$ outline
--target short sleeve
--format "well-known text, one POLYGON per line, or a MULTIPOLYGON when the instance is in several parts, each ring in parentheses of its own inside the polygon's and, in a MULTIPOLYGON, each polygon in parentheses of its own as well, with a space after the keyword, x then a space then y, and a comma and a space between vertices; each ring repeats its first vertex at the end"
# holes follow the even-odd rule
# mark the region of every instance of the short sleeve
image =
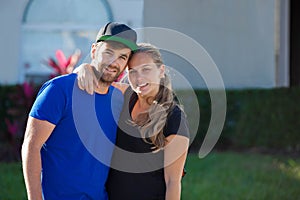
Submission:
POLYGON ((65 107, 66 99, 63 91, 60 86, 55 83, 52 81, 47 81, 41 88, 33 105, 29 114, 29 116, 36 118, 36 119, 45 120, 53 124, 57 125, 58 122, 61 118, 65 107))
POLYGON ((167 119, 167 122, 164 129, 164 133, 165 137, 175 134, 187 137, 189 138, 189 130, 187 120, 184 112, 177 106, 175 106, 173 110, 170 113, 167 119))

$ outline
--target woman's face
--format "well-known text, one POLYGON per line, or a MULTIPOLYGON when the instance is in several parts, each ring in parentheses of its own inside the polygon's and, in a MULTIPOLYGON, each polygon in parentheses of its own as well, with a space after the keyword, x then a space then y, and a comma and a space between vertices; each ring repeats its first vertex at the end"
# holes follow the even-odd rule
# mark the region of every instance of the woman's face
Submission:
POLYGON ((156 95, 158 93, 160 84, 160 79, 163 77, 164 73, 164 65, 162 65, 158 67, 154 62, 150 55, 147 55, 149 54, 143 52, 139 52, 139 53, 134 54, 128 63, 128 74, 129 82, 133 90, 139 95, 147 97, 151 96, 152 97, 156 95))

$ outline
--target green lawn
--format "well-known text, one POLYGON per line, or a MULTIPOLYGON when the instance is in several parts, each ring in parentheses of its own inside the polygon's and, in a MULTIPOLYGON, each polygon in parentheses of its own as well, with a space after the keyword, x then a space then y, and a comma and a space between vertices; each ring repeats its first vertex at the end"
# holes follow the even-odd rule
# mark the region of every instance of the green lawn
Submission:
MULTIPOLYGON (((182 200, 198 200, 202 199, 207 200, 232 200, 239 199, 243 200, 247 199, 260 200, 258 199, 275 200, 295 200, 300 199, 300 159, 293 159, 288 157, 241 153, 225 152, 227 153, 211 153, 203 159, 198 158, 197 155, 189 155, 186 166, 187 174, 183 180, 183 189, 182 200)), ((8 164, 4 163, 0 163, 0 200, 20 200, 25 199, 25 192, 20 163, 14 163, 8 164)))
POLYGON ((0 163, 0 200, 25 200, 26 198, 25 191, 25 187, 22 174, 22 170, 21 163, 0 163))
POLYGON ((212 153, 203 159, 198 158, 196 155, 190 155, 188 158, 186 167, 189 172, 183 180, 183 200, 197 200, 201 199, 208 200, 236 200, 258 200, 262 199, 271 200, 293 200, 300 199, 300 159, 295 160, 287 157, 272 156, 256 154, 238 153, 233 153, 228 152, 224 153, 212 153))

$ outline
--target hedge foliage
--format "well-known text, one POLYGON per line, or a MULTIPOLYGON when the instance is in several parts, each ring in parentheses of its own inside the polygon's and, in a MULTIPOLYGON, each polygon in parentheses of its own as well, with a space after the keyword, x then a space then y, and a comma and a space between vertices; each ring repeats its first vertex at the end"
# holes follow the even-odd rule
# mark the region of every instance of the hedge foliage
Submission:
MULTIPOLYGON (((238 149, 261 148, 269 150, 283 151, 289 153, 300 152, 300 105, 300 88, 296 87, 292 88, 262 89, 230 90, 226 90, 227 106, 226 118, 223 130, 215 148, 220 149, 238 149)), ((39 86, 32 87, 31 96, 28 96, 28 91, 24 93, 24 85, 17 85, 13 86, 0 86, 0 160, 20 160, 20 147, 22 142, 27 116, 30 108, 38 90, 39 86), (11 125, 9 128, 8 123, 11 125)), ((207 90, 196 90, 191 93, 196 95, 200 110, 200 120, 193 122, 193 116, 188 116, 189 122, 197 125, 196 135, 191 146, 190 150, 198 150, 202 144, 204 136, 206 135, 211 115, 211 102, 209 94, 207 90)), ((187 102, 184 108, 190 113, 197 112, 197 109, 187 102)), ((177 94, 190 97, 191 91, 176 91, 177 94)))
POLYGON ((23 138, 28 114, 37 93, 39 86, 35 86, 32 84, 26 83, 22 84, 7 86, 0 86, 0 161, 11 161, 20 160, 20 149, 23 138))
MULTIPOLYGON (((295 153, 300 152, 300 87, 294 87, 290 88, 262 89, 232 90, 226 90, 227 102, 227 107, 226 118, 223 130, 216 146, 216 148, 225 149, 244 149, 255 148, 268 151, 276 152, 295 153)), ((201 112, 199 127, 196 137, 191 147, 193 149, 199 149, 207 130, 211 115, 211 105, 208 91, 198 90, 196 92, 201 112)))

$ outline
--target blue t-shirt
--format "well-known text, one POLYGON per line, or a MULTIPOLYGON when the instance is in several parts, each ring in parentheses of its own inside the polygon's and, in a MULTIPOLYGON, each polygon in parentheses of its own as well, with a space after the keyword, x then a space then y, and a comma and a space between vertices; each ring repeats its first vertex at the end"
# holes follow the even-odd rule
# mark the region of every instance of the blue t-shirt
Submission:
POLYGON ((109 170, 110 161, 113 150, 116 137, 117 124, 124 100, 121 91, 110 86, 107 94, 98 94, 90 95, 85 92, 80 90, 77 85, 76 74, 70 74, 55 78, 45 83, 40 90, 36 100, 29 115, 37 119, 44 120, 56 125, 53 131, 41 150, 42 164, 42 185, 43 195, 45 200, 61 200, 88 199, 107 200, 107 195, 105 185, 109 170))

